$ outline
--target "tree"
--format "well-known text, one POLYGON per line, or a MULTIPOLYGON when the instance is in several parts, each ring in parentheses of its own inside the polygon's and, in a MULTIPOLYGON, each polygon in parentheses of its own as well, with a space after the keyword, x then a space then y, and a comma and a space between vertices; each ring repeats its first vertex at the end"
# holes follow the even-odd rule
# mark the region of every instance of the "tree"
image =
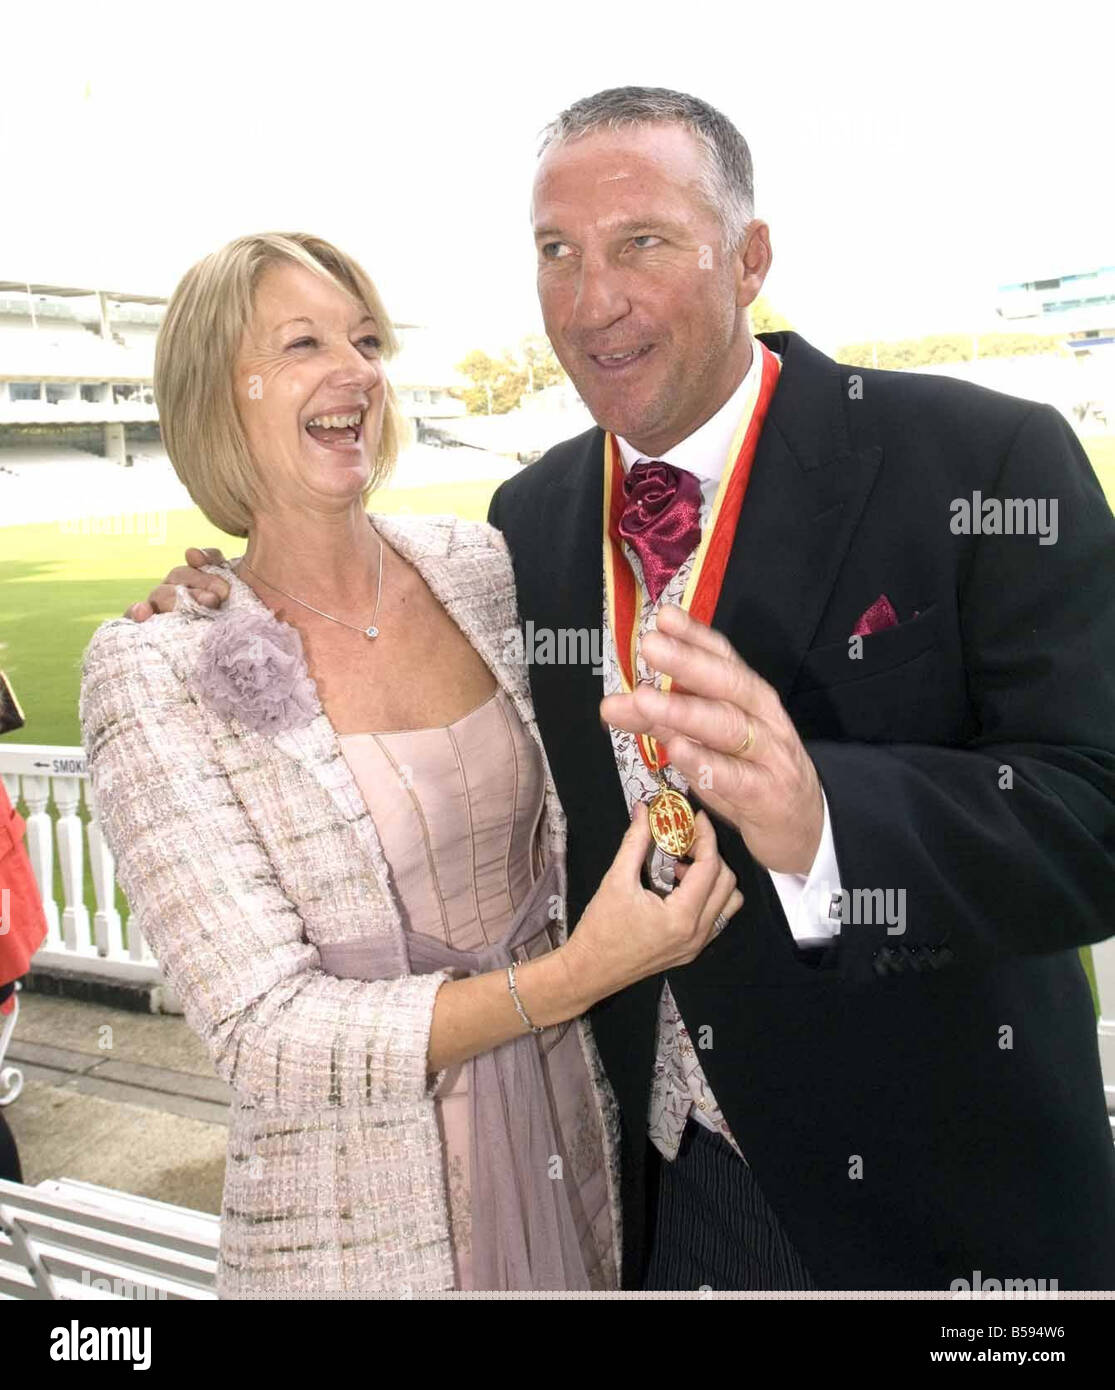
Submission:
POLYGON ((523 338, 516 352, 506 351, 498 358, 480 350, 471 351, 457 366, 457 370, 470 379, 474 384, 456 393, 465 403, 470 414, 502 414, 516 408, 524 395, 564 380, 565 375, 546 338, 534 335, 523 338))
POLYGON ((1041 355, 1068 355, 1062 337, 1056 334, 1042 335, 1013 332, 998 332, 979 335, 978 340, 978 357, 989 357, 1041 355))
POLYGON ((470 414, 505 414, 517 405, 527 385, 527 373, 517 365, 508 353, 497 359, 482 350, 473 350, 458 364, 457 370, 472 381, 473 385, 459 392, 470 414))
POLYGON ((890 341, 858 342, 846 344, 838 348, 835 355, 838 360, 849 365, 903 370, 913 367, 972 360, 976 357, 982 358, 1040 354, 1064 353, 1064 349, 1057 335, 1034 335, 1018 333, 991 333, 985 334, 953 333, 890 341))
POLYGON ((547 338, 539 335, 531 335, 524 338, 520 346, 520 355, 527 373, 528 381, 527 390, 532 393, 558 383, 565 379, 565 374, 557 359, 547 338))

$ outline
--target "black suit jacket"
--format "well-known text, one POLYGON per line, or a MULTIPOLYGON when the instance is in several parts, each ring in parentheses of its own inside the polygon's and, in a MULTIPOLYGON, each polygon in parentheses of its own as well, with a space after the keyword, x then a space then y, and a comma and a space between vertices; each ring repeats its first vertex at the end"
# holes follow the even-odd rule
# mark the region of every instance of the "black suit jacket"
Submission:
MULTIPOLYGON (((719 841, 746 897, 744 909, 694 963, 668 975, 690 1033, 712 1026, 701 1065, 764 1192, 821 1288, 948 1288, 955 1278, 1051 1278, 1062 1288, 1115 1288, 1115 1158, 1103 1100, 1093 1007, 1076 947, 1111 934, 1115 862, 1115 531, 1110 510, 1075 436, 1055 410, 941 377, 841 367, 793 333, 761 335, 783 358, 713 624, 779 692, 814 761, 828 797, 843 888, 905 890, 905 933, 848 922, 831 948, 797 948, 770 880, 723 822, 719 841), (1058 537, 955 534, 953 500, 983 498, 1058 499, 1058 537), (865 638, 860 660, 848 655, 852 626, 881 592, 895 605, 898 626, 865 638)), ((521 617, 542 628, 597 628, 601 622, 602 431, 595 430, 559 445, 496 492, 488 519, 504 532, 513 557, 521 617)), ((591 666, 532 666, 536 713, 569 824, 569 921, 575 924, 610 862, 628 821, 591 666)), ((604 1000, 592 1012, 594 1031, 623 1115, 624 1285, 638 1288, 646 1257, 657 1157, 644 1140, 661 975, 604 1000)))

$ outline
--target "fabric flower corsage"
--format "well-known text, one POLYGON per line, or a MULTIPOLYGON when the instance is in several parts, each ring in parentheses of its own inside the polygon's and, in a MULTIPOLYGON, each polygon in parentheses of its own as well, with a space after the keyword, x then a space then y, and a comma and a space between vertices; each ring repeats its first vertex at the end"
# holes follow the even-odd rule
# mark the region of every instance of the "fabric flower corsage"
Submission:
POLYGON ((192 688, 200 700, 222 717, 235 716, 243 725, 269 737, 308 725, 322 711, 314 683, 308 672, 299 631, 268 613, 240 610, 216 622, 202 644, 192 678, 192 688))

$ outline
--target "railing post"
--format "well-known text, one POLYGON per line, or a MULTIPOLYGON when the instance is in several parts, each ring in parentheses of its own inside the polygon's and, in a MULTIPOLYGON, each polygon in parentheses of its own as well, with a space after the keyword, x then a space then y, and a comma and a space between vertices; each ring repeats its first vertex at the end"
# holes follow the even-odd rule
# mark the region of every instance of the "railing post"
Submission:
POLYGON ((147 943, 135 914, 130 914, 128 920, 128 954, 133 961, 144 963, 154 962, 155 958, 147 943))
POLYGON ((48 929, 45 945, 58 948, 63 946, 59 925, 59 916, 53 890, 53 825, 47 809, 49 794, 49 778, 36 775, 23 775, 22 780, 22 791, 29 810, 26 825, 26 843, 29 859, 38 885, 48 929))
POLYGON ((83 828, 77 813, 80 796, 79 783, 76 778, 52 778, 55 802, 58 809, 57 837, 63 892, 62 935, 67 949, 79 955, 96 954, 90 936, 88 910, 84 903, 83 848, 83 828))
POLYGON ((83 783, 86 806, 90 816, 87 827, 91 877, 93 881, 96 906, 94 914, 94 940, 98 953, 103 956, 118 957, 124 954, 121 918, 115 907, 115 869, 113 855, 104 840, 93 797, 92 783, 87 780, 83 783))

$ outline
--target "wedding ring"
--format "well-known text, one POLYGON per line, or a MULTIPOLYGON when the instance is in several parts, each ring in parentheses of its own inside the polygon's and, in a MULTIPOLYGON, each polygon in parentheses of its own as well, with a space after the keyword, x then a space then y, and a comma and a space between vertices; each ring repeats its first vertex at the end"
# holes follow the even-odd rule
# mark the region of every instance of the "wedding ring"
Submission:
POLYGON ((728 919, 721 913, 714 919, 713 930, 713 936, 718 936, 726 927, 728 923, 728 919))
POLYGON ((747 720, 747 733, 745 739, 728 755, 734 757, 740 757, 747 753, 753 745, 755 740, 754 727, 751 721, 747 720))

